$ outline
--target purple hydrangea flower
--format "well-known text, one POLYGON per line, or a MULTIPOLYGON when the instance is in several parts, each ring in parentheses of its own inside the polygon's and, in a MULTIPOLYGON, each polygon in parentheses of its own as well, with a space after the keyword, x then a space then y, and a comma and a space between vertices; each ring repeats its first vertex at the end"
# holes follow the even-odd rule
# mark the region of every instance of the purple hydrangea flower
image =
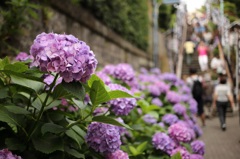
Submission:
POLYGON ((118 150, 112 153, 110 153, 106 155, 106 159, 129 159, 129 158, 128 154, 122 151, 122 150, 118 150))
POLYGON ((109 65, 111 64, 107 65, 102 69, 102 72, 108 75, 113 75, 114 74, 115 66, 113 65, 109 65))
POLYGON ((192 97, 189 101, 189 109, 192 114, 196 114, 198 109, 197 107, 197 103, 192 97))
MULTIPOLYGON (((109 101, 109 103, 111 107, 112 112, 116 115, 128 115, 131 110, 136 106, 136 99, 134 98, 119 98, 109 101)), ((120 90, 126 92, 130 94, 132 94, 128 89, 118 84, 109 84, 110 89, 113 90, 120 90)))
POLYGON ((157 88, 158 87, 159 88, 161 93, 165 93, 170 89, 170 85, 169 85, 166 83, 161 81, 157 81, 155 84, 157 88))
POLYGON ((162 128, 165 128, 165 126, 164 122, 159 122, 158 125, 159 126, 162 128))
POLYGON ((181 101, 184 102, 188 102, 191 97, 192 99, 192 97, 186 94, 182 94, 184 95, 181 95, 181 101))
POLYGON ((187 85, 184 85, 183 87, 182 85, 181 92, 188 95, 191 95, 191 91, 190 87, 187 86, 187 85))
POLYGON ((159 68, 152 68, 151 67, 150 72, 157 75, 161 74, 161 72, 159 68))
POLYGON ((111 80, 111 78, 106 74, 102 71, 101 72, 97 72, 96 75, 107 85, 111 83, 112 83, 111 80))
POLYGON ((97 116, 105 114, 108 110, 108 108, 106 107, 99 107, 95 109, 93 113, 94 116, 97 116))
POLYGON ((85 106, 86 105, 90 102, 90 98, 88 94, 85 94, 84 101, 85 106))
POLYGON ((166 134, 161 132, 158 132, 157 134, 156 132, 152 139, 152 143, 155 148, 159 150, 161 150, 167 153, 167 154, 171 154, 172 151, 176 146, 175 142, 166 134))
POLYGON ((182 158, 183 159, 190 159, 190 154, 186 149, 182 147, 177 147, 179 148, 174 149, 171 154, 171 156, 172 156, 179 152, 182 158))
POLYGON ((162 101, 158 98, 153 98, 152 100, 152 104, 156 105, 160 107, 164 106, 163 105, 162 101))
POLYGON ((124 81, 122 82, 127 82, 133 80, 134 76, 135 78, 135 73, 131 65, 125 63, 121 63, 121 64, 116 65, 113 73, 113 77, 116 77, 114 78, 124 81))
POLYGON ((193 129, 197 137, 201 136, 203 133, 201 128, 196 124, 193 126, 193 129))
MULTIPOLYGON (((126 128, 122 127, 119 126, 118 129, 119 127, 119 132, 121 136, 124 136, 125 134, 129 134, 129 133, 126 128)), ((121 123, 125 124, 122 118, 118 117, 116 120, 121 123)))
POLYGON ((167 124, 170 125, 171 125, 177 122, 178 121, 178 117, 176 115, 172 114, 166 114, 162 117, 162 121, 167 124))
POLYGON ((166 81, 170 82, 175 83, 178 79, 176 75, 172 73, 165 73, 161 75, 161 78, 166 81))
POLYGON ((148 70, 146 68, 142 67, 140 69, 140 73, 143 74, 148 74, 148 70))
POLYGON ((204 159, 202 155, 196 154, 191 154, 190 157, 190 159, 204 159))
POLYGON ((15 58, 15 60, 20 61, 25 61, 29 59, 33 60, 33 56, 30 55, 24 52, 20 52, 15 58))
POLYGON ((143 119, 146 123, 153 124, 157 123, 157 119, 153 116, 149 114, 147 114, 143 116, 143 119))
POLYGON ((173 104, 178 103, 181 101, 181 95, 176 92, 172 91, 168 91, 166 95, 166 99, 171 103, 175 103, 173 104))
POLYGON ((1 150, 0 151, 0 159, 22 159, 20 156, 14 155, 13 156, 12 152, 7 149, 3 149, 1 150))
POLYGON ((151 92, 149 93, 156 97, 158 97, 161 93, 160 89, 157 87, 155 86, 157 85, 149 85, 148 87, 148 91, 151 92))
MULTIPOLYGON (((44 80, 43 80, 45 84, 49 85, 48 86, 52 84, 54 80, 55 77, 54 76, 49 74, 48 76, 47 74, 45 78, 44 76, 44 80)), ((56 86, 61 83, 62 83, 62 77, 61 77, 57 79, 55 86, 56 86)))
POLYGON ((173 139, 178 142, 187 142, 191 141, 192 137, 192 135, 188 128, 185 126, 181 124, 176 123, 176 124, 171 125, 168 129, 169 136, 173 139))
POLYGON ((32 46, 31 45, 30 53, 34 58, 32 65, 39 67, 41 71, 43 71, 59 73, 63 78, 65 82, 79 81, 84 82, 88 79, 95 70, 97 65, 97 61, 93 52, 91 51, 89 46, 84 42, 79 40, 72 35, 65 35, 50 33, 48 34, 44 33, 40 33, 36 38, 32 46))
POLYGON ((174 112, 178 114, 179 115, 184 115, 186 112, 186 107, 181 104, 178 103, 174 105, 173 108, 174 112))
POLYGON ((97 152, 104 153, 112 153, 118 150, 119 150, 121 143, 119 129, 117 126, 115 126, 107 124, 95 122, 92 122, 88 127, 86 138, 86 140, 87 144, 97 152))
POLYGON ((194 154, 195 153, 200 155, 204 155, 205 151, 205 146, 204 142, 203 142, 199 140, 196 140, 191 143, 191 147, 194 154))

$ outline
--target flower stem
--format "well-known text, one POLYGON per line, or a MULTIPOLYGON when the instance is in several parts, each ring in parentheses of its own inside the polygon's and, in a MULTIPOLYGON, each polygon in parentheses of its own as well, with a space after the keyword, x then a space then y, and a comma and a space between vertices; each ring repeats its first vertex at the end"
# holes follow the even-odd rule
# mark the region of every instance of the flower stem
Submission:
POLYGON ((48 99, 52 91, 52 90, 54 87, 59 74, 56 74, 56 75, 53 82, 52 83, 49 90, 48 91, 47 96, 46 96, 41 108, 38 115, 36 120, 34 124, 31 132, 29 136, 28 141, 30 140, 32 136, 36 129, 36 127, 43 114, 44 110, 45 106, 46 107, 48 99))

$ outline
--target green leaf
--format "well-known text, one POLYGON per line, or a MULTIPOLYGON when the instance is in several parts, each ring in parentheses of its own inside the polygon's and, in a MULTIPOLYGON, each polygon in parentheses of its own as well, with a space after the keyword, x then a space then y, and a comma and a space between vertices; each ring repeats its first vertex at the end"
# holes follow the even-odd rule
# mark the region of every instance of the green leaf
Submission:
POLYGON ((114 119, 110 117, 104 116, 96 116, 92 118, 92 122, 93 121, 109 124, 119 126, 124 127, 131 130, 134 130, 127 125, 128 124, 121 123, 114 119))
POLYGON ((64 89, 62 85, 61 84, 57 85, 54 89, 53 94, 52 94, 54 99, 59 99, 60 98, 67 97, 71 96, 71 93, 64 89))
POLYGON ((12 82, 19 85, 23 86, 35 91, 36 92, 37 92, 43 88, 44 84, 41 82, 32 80, 25 78, 24 78, 17 76, 13 75, 10 75, 12 82))
POLYGON ((107 91, 104 86, 104 84, 103 84, 99 81, 94 81, 91 88, 90 93, 90 98, 93 105, 96 106, 100 104, 108 101, 111 100, 111 99, 107 91))
POLYGON ((65 147, 65 152, 66 152, 71 155, 77 158, 80 158, 85 159, 85 158, 84 154, 82 154, 75 150, 68 147, 65 147))
POLYGON ((9 64, 5 65, 4 69, 7 70, 14 71, 15 72, 19 72, 20 73, 25 71, 28 70, 28 66, 25 64, 21 62, 15 62, 17 63, 9 64))
POLYGON ((4 98, 8 97, 8 88, 0 88, 0 99, 4 99, 4 98))
POLYGON ((133 155, 134 156, 140 155, 139 154, 139 153, 136 148, 132 147, 134 146, 129 146, 129 149, 133 155))
POLYGON ((108 92, 109 95, 111 99, 122 98, 134 98, 134 97, 126 92, 118 90, 116 90, 108 92))
POLYGON ((67 83, 63 81, 61 84, 64 90, 65 90, 72 95, 77 98, 83 100, 85 96, 85 90, 81 83, 79 82, 73 82, 67 83))
POLYGON ((43 135, 47 132, 53 133, 56 134, 63 132, 65 130, 64 127, 61 126, 53 123, 46 123, 41 127, 41 131, 43 135))
POLYGON ((170 158, 173 159, 182 159, 180 152, 179 152, 175 154, 170 158))
POLYGON ((86 106, 83 101, 77 100, 73 98, 72 97, 72 102, 80 109, 84 109, 86 106))
POLYGON ((8 149, 11 150, 17 150, 21 151, 25 150, 26 146, 23 142, 18 139, 14 138, 6 138, 5 140, 5 144, 6 144, 8 149))
POLYGON ((1 107, 0 105, 0 121, 5 122, 10 126, 15 133, 17 132, 17 126, 21 127, 22 128, 23 118, 25 116, 20 116, 12 113, 8 111, 5 107, 1 107))
POLYGON ((81 148, 81 146, 84 142, 84 138, 73 130, 74 129, 70 129, 66 131, 65 134, 72 139, 78 144, 79 148, 81 148))
POLYGON ((46 134, 48 135, 41 136, 37 136, 32 139, 33 144, 36 150, 37 150, 43 153, 49 154, 58 150, 60 151, 64 151, 64 145, 62 140, 63 139, 55 135, 51 134, 46 134))
POLYGON ((89 85, 90 89, 95 81, 100 81, 101 84, 104 85, 104 83, 97 75, 93 74, 87 82, 88 82, 88 87, 89 85))
POLYGON ((158 120, 159 118, 159 114, 155 111, 151 111, 146 114, 149 114, 158 120))
POLYGON ((141 144, 136 148, 139 153, 141 153, 146 150, 148 142, 146 141, 141 144))
POLYGON ((8 57, 3 58, 5 59, 0 59, 0 70, 3 70, 6 65, 11 63, 10 62, 10 61, 8 57))
POLYGON ((24 114, 22 115, 32 114, 24 108, 23 108, 19 106, 9 105, 10 106, 5 106, 5 107, 8 111, 13 113, 16 114, 24 114))

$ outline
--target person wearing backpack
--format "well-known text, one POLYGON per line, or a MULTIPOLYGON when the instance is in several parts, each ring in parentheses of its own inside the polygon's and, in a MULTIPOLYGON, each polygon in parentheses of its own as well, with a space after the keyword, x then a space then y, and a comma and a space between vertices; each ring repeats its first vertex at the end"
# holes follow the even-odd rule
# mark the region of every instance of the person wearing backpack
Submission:
POLYGON ((189 71, 190 75, 187 79, 187 81, 186 81, 188 86, 190 87, 192 91, 192 95, 193 97, 196 101, 198 105, 197 107, 198 109, 198 116, 200 117, 202 124, 202 126, 205 126, 205 117, 204 110, 203 105, 204 107, 203 96, 202 98, 203 94, 203 78, 197 74, 197 69, 193 68, 189 68, 191 69, 189 71))
POLYGON ((230 86, 227 83, 227 77, 224 75, 220 75, 219 80, 219 84, 215 87, 213 97, 213 109, 217 108, 218 113, 221 127, 224 132, 226 129, 226 117, 227 107, 228 107, 230 103, 232 105, 230 105, 233 111, 235 106, 233 97, 230 86))

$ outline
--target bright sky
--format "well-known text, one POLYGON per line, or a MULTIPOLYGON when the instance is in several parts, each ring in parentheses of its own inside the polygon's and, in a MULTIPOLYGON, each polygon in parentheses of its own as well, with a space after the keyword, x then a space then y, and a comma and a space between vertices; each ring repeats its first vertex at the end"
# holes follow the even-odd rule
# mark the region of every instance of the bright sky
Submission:
POLYGON ((188 12, 192 12, 196 10, 197 9, 201 8, 201 7, 205 2, 207 0, 180 0, 186 2, 187 6, 188 12))

